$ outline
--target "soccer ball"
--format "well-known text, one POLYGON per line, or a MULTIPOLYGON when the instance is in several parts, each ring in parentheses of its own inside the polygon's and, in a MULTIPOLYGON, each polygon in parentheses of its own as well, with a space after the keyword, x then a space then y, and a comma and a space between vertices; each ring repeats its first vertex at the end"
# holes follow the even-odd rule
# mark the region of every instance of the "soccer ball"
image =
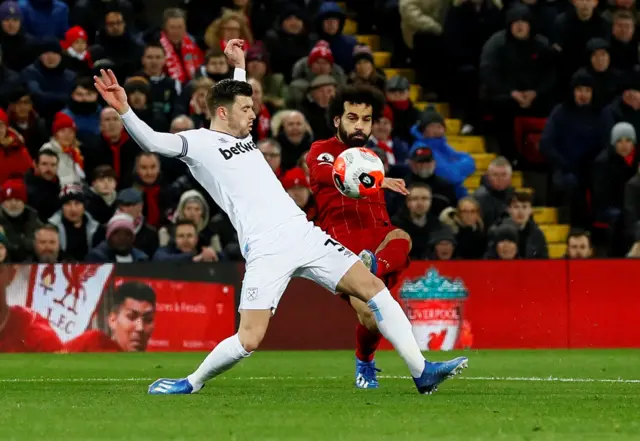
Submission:
POLYGON ((358 148, 350 148, 342 152, 336 159, 333 166, 333 180, 338 190, 345 196, 356 199, 361 199, 376 194, 381 188, 382 182, 384 178, 384 166, 378 155, 368 148, 360 147, 358 148))

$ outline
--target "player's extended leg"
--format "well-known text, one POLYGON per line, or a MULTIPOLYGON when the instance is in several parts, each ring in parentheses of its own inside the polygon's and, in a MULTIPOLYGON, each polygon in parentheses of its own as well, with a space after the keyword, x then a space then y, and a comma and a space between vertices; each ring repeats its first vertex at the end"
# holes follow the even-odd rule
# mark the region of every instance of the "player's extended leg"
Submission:
POLYGON ((420 393, 430 393, 436 390, 439 384, 448 378, 460 372, 467 364, 467 357, 460 357, 450 361, 441 363, 433 363, 425 360, 413 335, 411 324, 399 305, 379 278, 373 276, 362 262, 356 262, 343 276, 336 287, 337 291, 353 296, 367 303, 373 314, 382 335, 390 341, 398 353, 408 366, 417 388, 420 393))
POLYGON ((242 309, 240 313, 240 324, 238 333, 224 340, 216 346, 195 371, 185 379, 160 379, 149 386, 149 393, 154 395, 161 394, 189 394, 198 392, 204 385, 206 381, 228 370, 244 358, 250 356, 253 351, 257 349, 264 337, 272 314, 271 310, 250 310, 242 309))
POLYGON ((378 330, 374 315, 370 308, 363 301, 351 296, 349 299, 351 305, 357 314, 359 322, 356 327, 356 359, 355 382, 356 387, 364 389, 377 388, 379 384, 377 378, 376 373, 380 371, 376 367, 374 358, 375 352, 381 340, 382 336, 378 330))
POLYGON ((383 278, 389 274, 393 273, 402 269, 407 265, 409 253, 411 249, 411 239, 408 233, 400 229, 395 229, 387 234, 387 235, 375 252, 371 250, 363 250, 359 256, 370 270, 378 277, 383 278))

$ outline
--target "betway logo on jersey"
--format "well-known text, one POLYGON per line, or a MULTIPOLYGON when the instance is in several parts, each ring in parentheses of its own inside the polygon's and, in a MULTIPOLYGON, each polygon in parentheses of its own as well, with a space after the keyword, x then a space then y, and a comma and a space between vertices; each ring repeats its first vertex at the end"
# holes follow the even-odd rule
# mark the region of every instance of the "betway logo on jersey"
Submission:
POLYGON ((230 160, 234 155, 238 155, 258 149, 254 142, 250 141, 245 143, 238 143, 234 146, 228 149, 219 148, 220 153, 222 154, 225 160, 230 160))

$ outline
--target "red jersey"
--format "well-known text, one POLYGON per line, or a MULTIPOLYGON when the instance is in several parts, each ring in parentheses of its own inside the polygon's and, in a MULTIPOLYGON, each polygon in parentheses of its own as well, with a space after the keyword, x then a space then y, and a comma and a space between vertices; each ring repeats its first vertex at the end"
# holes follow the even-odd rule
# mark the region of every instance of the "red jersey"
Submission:
POLYGON ((354 199, 346 197, 339 192, 334 183, 332 173, 334 159, 348 147, 335 137, 329 139, 314 142, 306 158, 310 173, 310 184, 317 208, 316 224, 333 237, 339 240, 344 236, 356 231, 377 228, 385 228, 392 225, 387 211, 383 189, 375 195, 364 199, 354 199))
POLYGON ((64 347, 65 352, 73 353, 76 352, 120 352, 121 350, 120 346, 106 334, 99 330, 89 330, 74 339, 66 343, 64 347))
POLYGON ((47 319, 35 312, 27 308, 19 306, 11 306, 9 309, 9 315, 4 327, 0 332, 0 353, 35 352, 57 352, 63 349, 63 344, 55 331, 50 325, 47 319))

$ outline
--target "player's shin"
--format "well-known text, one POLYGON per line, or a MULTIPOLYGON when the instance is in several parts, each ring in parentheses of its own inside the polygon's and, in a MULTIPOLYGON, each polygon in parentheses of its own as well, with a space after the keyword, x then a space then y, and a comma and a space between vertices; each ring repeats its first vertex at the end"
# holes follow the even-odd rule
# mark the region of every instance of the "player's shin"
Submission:
POLYGON ((400 306, 391 295, 388 289, 385 288, 371 299, 368 304, 374 314, 379 330, 384 337, 391 342, 395 349, 408 366, 412 377, 416 378, 420 377, 425 367, 425 360, 414 337, 411 324, 400 306))
POLYGON ((249 357, 252 353, 246 351, 240 341, 238 333, 220 342, 204 360, 194 373, 193 373, 186 378, 193 387, 194 391, 198 391, 204 384, 208 380, 228 370, 244 358, 249 357))

